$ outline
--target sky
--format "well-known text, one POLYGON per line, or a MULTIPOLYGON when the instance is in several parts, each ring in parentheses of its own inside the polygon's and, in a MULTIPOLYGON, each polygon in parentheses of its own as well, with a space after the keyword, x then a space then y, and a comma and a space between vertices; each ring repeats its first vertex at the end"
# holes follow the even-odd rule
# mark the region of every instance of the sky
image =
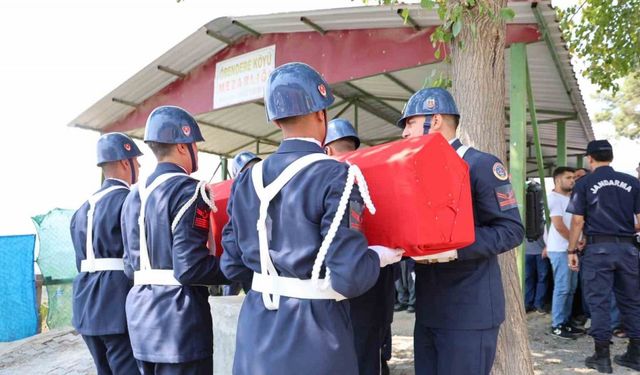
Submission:
MULTIPOLYGON (((98 137, 96 132, 66 127, 70 121, 128 78, 209 21, 222 16, 234 16, 362 5, 360 1, 338 0, 280 0, 276 1, 244 0, 225 1, 209 0, 186 0, 177 4, 175 0, 0 0, 0 73, 0 97, 3 133, 0 137, 0 170, 3 176, 0 185, 0 235, 34 233, 30 217, 57 207, 75 209, 100 186, 100 171, 95 166, 95 143, 98 137)), ((616 158, 616 168, 632 173, 639 159, 638 144, 627 140, 615 140, 614 146, 623 150, 625 155, 635 149, 635 156, 616 158)), ((218 163, 217 157, 201 155, 200 170, 194 177, 209 180, 218 163)), ((587 108, 596 110, 602 106, 590 96, 596 90, 580 79, 587 108)), ((149 150, 142 145, 145 155, 141 159, 143 178, 153 170, 155 162, 149 150)), ((613 128, 605 124, 593 124, 597 138, 612 137, 613 128)))

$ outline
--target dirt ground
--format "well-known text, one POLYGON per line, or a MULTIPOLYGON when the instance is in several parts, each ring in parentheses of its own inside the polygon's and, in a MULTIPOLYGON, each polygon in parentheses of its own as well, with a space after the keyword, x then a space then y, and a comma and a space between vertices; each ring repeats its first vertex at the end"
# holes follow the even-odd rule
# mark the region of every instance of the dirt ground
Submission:
MULTIPOLYGON (((81 338, 70 329, 49 332, 13 343, 0 343, 0 375, 27 374, 95 374, 95 369, 88 351, 81 338)), ((551 336, 549 332, 550 316, 530 313, 528 317, 530 344, 536 374, 564 375, 575 374, 596 374, 596 371, 584 367, 584 358, 592 353, 593 348, 591 339, 585 335, 576 340, 562 340, 551 336)), ((400 312, 395 315, 393 327, 393 357, 389 364, 393 375, 413 375, 413 341, 412 336, 414 315, 406 312, 400 312)), ((627 340, 614 338, 611 350, 613 355, 622 353, 625 349, 627 340)), ((637 372, 614 365, 614 374, 637 374, 637 372)))
MULTIPOLYGON (((584 367, 584 358, 593 353, 593 340, 588 336, 583 336, 575 340, 564 340, 553 337, 550 333, 551 318, 549 314, 541 315, 535 312, 527 314, 530 347, 534 365, 535 375, 554 375, 597 374, 597 371, 584 367)), ((414 315, 406 312, 395 313, 393 327, 393 357, 389 364, 392 369, 392 374, 399 375, 407 375, 414 374, 413 367, 413 347, 412 334, 414 319, 414 315)), ((611 348, 612 360, 614 355, 623 353, 626 349, 627 339, 613 338, 613 344, 611 348)), ((613 374, 640 374, 633 370, 621 367, 613 363, 613 374)))

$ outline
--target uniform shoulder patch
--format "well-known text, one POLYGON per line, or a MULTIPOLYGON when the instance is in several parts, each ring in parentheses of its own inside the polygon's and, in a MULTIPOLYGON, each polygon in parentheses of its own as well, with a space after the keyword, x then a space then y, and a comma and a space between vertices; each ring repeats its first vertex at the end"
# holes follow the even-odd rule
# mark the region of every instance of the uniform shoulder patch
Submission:
POLYGON ((505 211, 514 208, 518 208, 517 202, 514 191, 511 184, 505 184, 495 188, 495 192, 498 204, 500 211, 505 211))
POLYGON ((349 227, 358 231, 362 231, 362 218, 364 209, 363 204, 353 200, 351 200, 349 204, 349 227))
POLYGON ((494 176, 498 179, 502 181, 506 181, 509 177, 508 172, 505 166, 500 162, 495 162, 493 165, 492 169, 494 176))
POLYGON ((203 206, 197 205, 194 214, 193 222, 192 227, 198 229, 208 231, 210 227, 210 215, 211 209, 207 206, 203 206))

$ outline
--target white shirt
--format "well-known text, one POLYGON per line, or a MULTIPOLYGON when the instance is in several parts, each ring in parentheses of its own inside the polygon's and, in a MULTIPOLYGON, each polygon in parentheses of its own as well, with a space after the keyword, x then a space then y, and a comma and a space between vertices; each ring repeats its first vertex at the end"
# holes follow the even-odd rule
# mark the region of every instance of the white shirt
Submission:
POLYGON ((304 141, 314 143, 318 145, 320 147, 322 147, 322 144, 316 139, 308 137, 291 137, 293 138, 289 138, 283 139, 283 141, 296 140, 304 141))
MULTIPOLYGON (((548 196, 548 202, 550 214, 550 217, 561 217, 568 230, 570 227, 572 215, 566 211, 568 205, 571 197, 560 194, 552 190, 548 196)), ((563 237, 557 230, 552 222, 549 229, 547 244, 547 251, 552 252, 566 252, 568 245, 568 240, 563 237)))

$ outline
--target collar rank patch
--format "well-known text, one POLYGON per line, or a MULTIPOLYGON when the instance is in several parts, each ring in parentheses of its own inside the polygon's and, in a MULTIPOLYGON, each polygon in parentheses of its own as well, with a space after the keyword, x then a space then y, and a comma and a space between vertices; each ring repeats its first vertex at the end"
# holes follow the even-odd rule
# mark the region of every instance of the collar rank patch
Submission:
POLYGON ((349 204, 350 209, 349 210, 349 227, 358 231, 362 232, 362 219, 364 207, 361 203, 352 200, 349 204))
POLYGON ((193 228, 204 230, 208 231, 210 227, 210 214, 211 210, 207 207, 201 207, 197 206, 194 214, 193 223, 193 228))
POLYGON ((507 170, 502 163, 498 162, 497 162, 493 165, 492 169, 494 176, 498 179, 502 181, 506 181, 509 177, 507 170))
POLYGON ((518 207, 516 199, 514 190, 510 184, 504 184, 506 185, 499 186, 495 188, 495 192, 498 204, 500 211, 505 211, 514 208, 518 207))

